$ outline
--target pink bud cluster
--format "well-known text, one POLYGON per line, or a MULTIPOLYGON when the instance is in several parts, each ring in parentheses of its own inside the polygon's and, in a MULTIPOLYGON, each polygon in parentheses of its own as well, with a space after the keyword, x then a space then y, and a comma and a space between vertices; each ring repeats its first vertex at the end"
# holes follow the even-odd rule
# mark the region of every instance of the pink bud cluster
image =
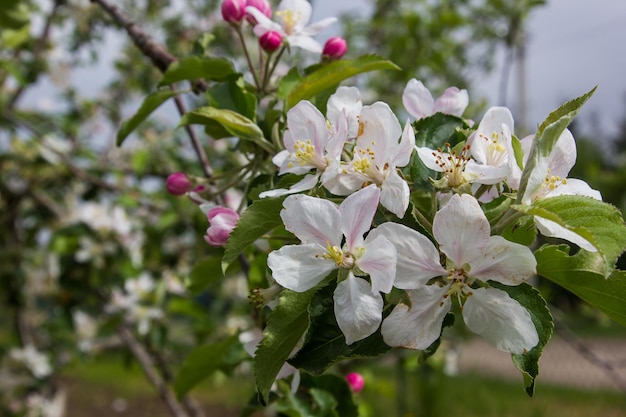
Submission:
POLYGON ((237 223, 239 219, 239 214, 234 210, 226 207, 218 206, 208 210, 207 215, 210 225, 206 232, 204 238, 207 243, 213 246, 224 246, 237 223))
POLYGON ((271 17, 272 11, 271 6, 267 0, 224 0, 221 5, 221 12, 224 20, 232 24, 240 24, 244 18, 252 25, 256 24, 255 19, 244 10, 249 6, 255 8, 268 17, 271 17))

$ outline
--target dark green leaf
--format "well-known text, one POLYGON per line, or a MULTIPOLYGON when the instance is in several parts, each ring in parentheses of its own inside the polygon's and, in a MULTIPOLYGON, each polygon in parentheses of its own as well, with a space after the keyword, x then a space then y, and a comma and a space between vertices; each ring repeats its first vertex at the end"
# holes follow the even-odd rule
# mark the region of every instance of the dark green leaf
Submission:
POLYGON ((174 381, 174 389, 178 397, 181 398, 191 389, 221 367, 223 360, 227 355, 230 348, 236 343, 238 339, 237 335, 234 335, 218 343, 197 347, 189 354, 183 363, 174 381))
POLYGON ((189 279, 187 283, 187 288, 190 293, 195 294, 201 293, 206 287, 219 280, 223 277, 223 273, 221 269, 221 259, 218 257, 212 256, 214 257, 207 257, 202 259, 194 266, 189 275, 189 279))
POLYGON ((216 84, 207 90, 207 95, 210 106, 222 109, 232 110, 252 120, 256 119, 256 97, 245 89, 243 79, 240 75, 236 75, 225 82, 216 84))
POLYGON ((158 90, 146 96, 140 107, 134 115, 129 119, 122 123, 117 134, 117 145, 120 146, 130 133, 155 110, 168 99, 179 93, 180 92, 168 89, 163 90, 158 90))
POLYGON ((546 302, 537 290, 531 286, 525 283, 518 286, 507 286, 494 282, 490 282, 491 286, 495 287, 507 292, 513 298, 526 308, 530 315, 539 337, 539 342, 533 349, 523 354, 512 354, 513 364, 522 372, 524 379, 525 389, 528 395, 532 396, 534 392, 535 380, 539 373, 539 368, 538 364, 544 347, 549 341, 553 332, 554 325, 552 316, 547 306, 546 302))
POLYGON ((217 124, 230 136, 252 141, 262 146, 270 146, 263 137, 263 133, 257 125, 251 120, 235 111, 210 107, 200 107, 183 115, 178 125, 181 126, 192 124, 197 124, 211 127, 217 124))
POLYGON ((222 57, 194 56, 188 56, 172 63, 164 74, 159 86, 174 84, 180 81, 202 79, 216 81, 224 81, 235 72, 233 64, 227 59, 222 57))
POLYGON ((284 289, 279 297, 278 305, 270 315, 266 326, 263 332, 263 337, 255 353, 254 370, 257 387, 264 402, 268 401, 270 389, 283 365, 291 354, 309 326, 309 315, 308 308, 312 298, 318 288, 314 288, 306 292, 300 293, 284 289))
POLYGON ((256 201, 245 210, 241 216, 235 228, 230 235, 226 245, 224 256, 222 260, 222 270, 225 271, 232 262, 250 245, 255 241, 276 227, 282 224, 280 213, 283 207, 284 196, 283 198, 269 198, 256 201))
POLYGON ((606 279, 598 270, 602 267, 603 261, 599 254, 581 251, 575 255, 569 256, 569 248, 565 245, 558 246, 543 246, 534 253, 538 262, 537 269, 539 275, 561 286, 602 311, 618 323, 626 326, 626 271, 616 270, 606 279))
POLYGON ((366 55, 353 60, 341 60, 335 61, 323 66, 316 71, 304 77, 301 81, 291 88, 285 104, 287 110, 302 100, 309 99, 327 89, 335 87, 344 80, 361 73, 378 70, 388 69, 399 70, 397 66, 391 62, 374 55, 366 55))

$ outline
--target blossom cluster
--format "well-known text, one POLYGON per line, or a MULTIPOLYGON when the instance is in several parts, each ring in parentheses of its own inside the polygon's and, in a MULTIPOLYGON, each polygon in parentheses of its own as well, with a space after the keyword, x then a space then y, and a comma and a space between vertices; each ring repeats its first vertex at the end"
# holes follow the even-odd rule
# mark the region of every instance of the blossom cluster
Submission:
MULTIPOLYGON (((289 188, 267 190, 260 197, 288 196, 284 201, 281 215, 285 228, 299 240, 300 244, 286 245, 268 254, 268 266, 278 284, 293 291, 304 292, 316 287, 336 270, 337 282, 333 298, 335 317, 348 345, 367 338, 379 329, 386 345, 424 350, 440 337, 445 317, 454 307, 459 309, 467 327, 503 351, 518 354, 531 350, 540 340, 530 312, 501 287, 518 286, 536 275, 537 262, 529 247, 494 234, 482 207, 497 198, 516 197, 533 142, 533 135, 520 140, 515 137, 513 117, 506 107, 491 107, 475 128, 466 120, 465 140, 434 149, 415 144, 417 122, 440 112, 460 118, 468 104, 468 92, 451 86, 436 101, 421 81, 412 79, 403 92, 404 109, 413 117, 402 126, 388 104, 380 102, 365 106, 356 87, 341 87, 328 99, 326 117, 309 101, 301 101, 287 112, 282 150, 272 158, 279 175, 292 174, 304 177, 289 188), (403 224, 414 190, 402 170, 416 157, 430 172, 437 210, 421 231, 403 224), (404 291, 404 299, 383 319, 384 297, 395 288, 404 291), (332 201, 345 197, 338 205, 332 201)), ((550 155, 541 157, 531 173, 520 199, 525 204, 558 195, 571 194, 601 199, 600 194, 580 180, 566 178, 576 158, 573 136, 565 129, 550 155)), ((591 243, 550 219, 535 217, 537 230, 544 235, 568 240, 589 251, 596 251, 591 243)))

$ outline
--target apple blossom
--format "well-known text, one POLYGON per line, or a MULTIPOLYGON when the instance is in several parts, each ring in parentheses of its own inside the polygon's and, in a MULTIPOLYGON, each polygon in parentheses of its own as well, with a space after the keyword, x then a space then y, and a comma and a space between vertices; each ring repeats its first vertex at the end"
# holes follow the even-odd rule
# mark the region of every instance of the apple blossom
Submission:
POLYGON ((538 343, 538 335, 528 311, 504 291, 487 286, 490 280, 511 286, 518 285, 536 274, 536 260, 528 247, 508 241, 500 236, 490 236, 490 226, 476 199, 472 196, 455 194, 446 205, 437 212, 433 221, 433 235, 439 245, 439 249, 424 235, 403 225, 395 223, 384 223, 369 233, 375 237, 384 236, 396 247, 398 253, 395 286, 406 290, 412 305, 398 304, 382 324, 382 334, 386 344, 421 350, 426 349, 439 338, 444 317, 451 310, 451 299, 457 299, 462 306, 462 314, 467 327, 472 331, 482 336, 502 351, 519 354, 528 351, 538 343), (448 259, 444 268, 440 262, 440 251, 448 259))
POLYGON ((336 319, 349 345, 368 336, 377 330, 382 319, 383 300, 380 292, 388 293, 392 287, 395 274, 396 250, 383 235, 376 238, 363 237, 369 230, 379 202, 380 190, 373 184, 349 196, 338 206, 328 200, 302 195, 293 195, 286 198, 281 215, 286 229, 300 239, 301 245, 287 245, 269 254, 267 263, 276 282, 284 287, 297 292, 304 292, 316 286, 334 270, 340 269, 339 280, 333 296, 336 319), (366 274, 370 276, 370 282, 358 276, 366 274))
POLYGON ((225 207, 217 206, 210 209, 207 214, 210 225, 204 237, 207 243, 213 246, 224 246, 226 243, 230 234, 235 227, 239 219, 239 215, 235 210, 225 207))
POLYGON ((417 120, 427 117, 439 112, 458 116, 462 115, 469 102, 469 98, 467 90, 463 89, 461 90, 456 87, 450 87, 436 100, 434 100, 430 91, 426 88, 422 82, 412 78, 407 84, 403 92, 402 99, 405 109, 417 120))
POLYGON ((357 87, 352 87, 342 86, 337 89, 335 93, 330 96, 327 105, 327 118, 335 132, 342 123, 345 118, 347 125, 347 139, 353 139, 357 137, 359 129, 359 122, 358 117, 363 107, 360 91, 357 87))
POLYGON ((337 20, 333 17, 324 19, 318 22, 307 26, 311 17, 312 9, 311 4, 305 0, 282 0, 275 14, 280 23, 275 22, 269 19, 265 14, 254 7, 247 7, 245 12, 251 15, 257 22, 254 28, 254 33, 259 37, 269 31, 279 32, 290 46, 297 47, 316 53, 321 53, 323 48, 320 43, 312 37, 317 34, 323 29, 337 20))
MULTIPOLYGON (((252 7, 258 10, 266 16, 266 17, 271 18, 272 13, 272 9, 270 3, 266 0, 246 0, 246 7, 252 7)), ((254 25, 258 24, 256 20, 247 10, 245 14, 246 15, 246 19, 250 24, 254 25)))

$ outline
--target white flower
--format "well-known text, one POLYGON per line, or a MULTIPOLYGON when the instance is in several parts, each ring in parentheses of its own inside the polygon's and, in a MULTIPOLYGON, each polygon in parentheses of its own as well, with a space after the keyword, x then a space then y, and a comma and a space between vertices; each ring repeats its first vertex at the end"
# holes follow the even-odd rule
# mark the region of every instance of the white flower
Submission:
POLYGON ((360 92, 357 87, 349 87, 343 86, 338 88, 334 94, 329 97, 327 104, 327 119, 336 131, 343 121, 342 119, 346 119, 347 129, 347 135, 348 139, 356 138, 359 130, 359 122, 358 117, 363 107, 361 96, 360 92))
POLYGON ((369 230, 378 205, 380 190, 373 184, 347 197, 339 207, 328 200, 301 195, 289 196, 285 201, 281 216, 286 228, 302 241, 301 245, 287 245, 269 254, 268 265, 276 282, 292 291, 303 292, 314 287, 334 270, 339 269, 348 274, 344 280, 340 279, 334 294, 334 310, 340 328, 345 335, 347 345, 371 335, 379 327, 382 317, 383 300, 380 292, 388 293, 392 287, 395 274, 396 250, 383 235, 377 238, 363 237, 369 230), (357 275, 369 274, 371 284, 357 275))
POLYGON ((535 274, 536 261, 531 251, 527 247, 510 242, 499 236, 490 236, 490 226, 476 199, 472 196, 455 194, 445 206, 436 213, 433 223, 433 236, 439 244, 439 251, 427 237, 405 226, 394 223, 384 223, 370 233, 373 237, 384 236, 397 248, 398 258, 395 286, 407 290, 412 306, 398 304, 382 324, 383 338, 388 345, 424 350, 439 338, 443 320, 451 308, 451 299, 456 298, 462 305, 462 312, 464 320, 469 329, 485 338, 499 349, 511 353, 522 353, 528 351, 538 343, 538 335, 527 310, 503 291, 485 286, 489 279, 507 285, 518 285, 535 274), (447 258, 446 268, 440 265, 440 250, 447 258), (479 280, 483 283, 480 287, 474 285, 479 280), (440 277, 434 283, 430 280, 440 277))
POLYGON ((417 120, 433 115, 439 112, 457 116, 461 116, 469 103, 469 98, 467 90, 460 90, 456 87, 450 87, 435 101, 432 96, 431 92, 424 86, 422 82, 412 78, 407 84, 403 92, 402 99, 404 105, 407 111, 417 120))
MULTIPOLYGON (((554 148, 549 156, 539 158, 537 165, 533 170, 529 178, 526 189, 522 198, 522 203, 529 205, 536 200, 562 195, 577 195, 586 196, 602 201, 601 193, 591 188, 586 182, 576 179, 566 178, 575 163, 577 154, 574 137, 567 128, 560 136, 556 143, 554 148)), ((540 233, 545 236, 565 239, 588 251, 597 252, 596 248, 587 240, 552 221, 536 216, 534 216, 535 223, 540 233)), ((521 140, 526 159, 531 148, 534 137, 530 136, 521 140)))
POLYGON ((320 178, 323 184, 329 181, 338 174, 339 161, 346 138, 346 120, 344 120, 339 129, 332 134, 324 117, 319 110, 308 101, 301 101, 287 112, 287 129, 284 134, 283 139, 285 149, 274 156, 272 160, 279 168, 279 175, 290 173, 299 175, 308 173, 313 169, 317 173, 308 175, 288 189, 277 189, 261 193, 260 197, 272 197, 304 191, 314 187, 320 178))
POLYGON ((49 359, 47 355, 38 351, 33 345, 27 345, 21 349, 15 348, 11 349, 9 354, 12 359, 25 365, 32 373, 36 378, 41 379, 49 376, 52 372, 52 368, 49 359))
POLYGON ((357 189, 365 183, 373 183, 381 189, 380 203, 399 218, 403 217, 408 206, 410 190, 407 183, 398 173, 396 168, 405 166, 409 163, 415 143, 415 136, 412 126, 407 122, 403 131, 399 122, 387 104, 382 102, 377 102, 369 106, 364 106, 358 117, 359 121, 359 129, 353 157, 346 174, 352 178, 350 182, 353 189, 357 189))
POLYGON ((246 13, 250 14, 257 22, 254 28, 255 35, 259 37, 265 33, 270 31, 279 32, 291 47, 298 47, 316 53, 321 53, 323 48, 321 44, 312 37, 317 34, 322 30, 337 20, 335 17, 326 18, 316 23, 307 26, 311 17, 312 9, 311 4, 305 0, 282 0, 275 14, 278 18, 280 23, 277 23, 271 20, 264 14, 254 7, 246 7, 246 13))

